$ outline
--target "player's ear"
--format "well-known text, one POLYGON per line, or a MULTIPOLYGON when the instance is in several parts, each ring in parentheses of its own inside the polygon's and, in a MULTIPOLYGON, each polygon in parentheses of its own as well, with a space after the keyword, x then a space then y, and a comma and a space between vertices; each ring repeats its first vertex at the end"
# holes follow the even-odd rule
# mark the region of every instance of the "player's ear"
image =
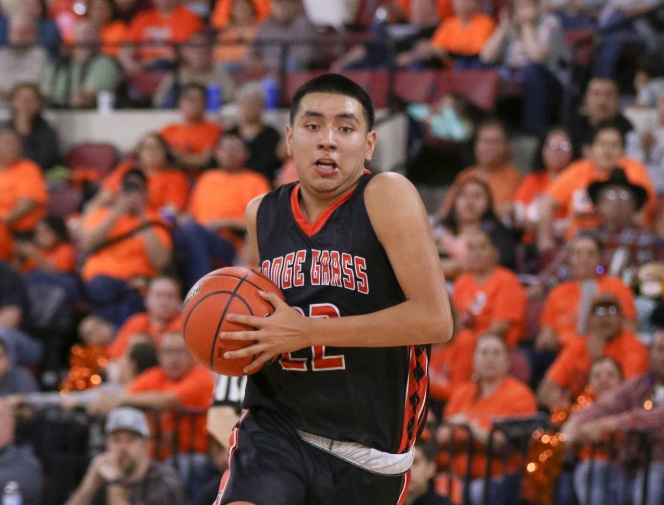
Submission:
POLYGON ((286 124, 286 148, 288 156, 293 156, 292 148, 292 144, 293 130, 290 124, 286 124))
POLYGON ((365 157, 365 161, 370 161, 372 158, 376 143, 376 134, 375 130, 373 130, 367 133, 367 149, 365 157))

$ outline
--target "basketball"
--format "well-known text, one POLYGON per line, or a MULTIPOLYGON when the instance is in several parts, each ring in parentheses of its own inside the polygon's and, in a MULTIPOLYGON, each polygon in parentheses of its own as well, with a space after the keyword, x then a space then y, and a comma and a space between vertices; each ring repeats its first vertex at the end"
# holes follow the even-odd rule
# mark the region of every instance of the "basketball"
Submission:
POLYGON ((210 272, 200 279, 190 290, 185 299, 181 319, 185 343, 196 360, 202 365, 219 374, 230 376, 244 376, 243 369, 252 362, 254 356, 238 359, 224 359, 224 352, 240 349, 252 345, 255 341, 232 341, 219 338, 220 332, 249 330, 254 329, 243 325, 229 322, 225 319, 227 314, 233 313, 264 317, 273 313, 274 309, 271 304, 260 297, 259 291, 276 293, 283 299, 285 298, 277 286, 261 273, 242 267, 227 267, 210 272))

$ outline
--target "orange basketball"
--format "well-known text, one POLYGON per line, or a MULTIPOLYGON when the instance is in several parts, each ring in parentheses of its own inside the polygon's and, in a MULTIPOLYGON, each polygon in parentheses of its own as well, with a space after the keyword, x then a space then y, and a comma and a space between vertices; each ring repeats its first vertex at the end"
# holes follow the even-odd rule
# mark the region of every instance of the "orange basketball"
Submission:
POLYGON ((229 376, 244 376, 243 369, 253 361, 253 356, 240 359, 224 359, 223 354, 228 351, 232 351, 252 345, 255 341, 232 341, 219 338, 220 331, 240 331, 250 329, 246 326, 226 321, 225 316, 230 313, 244 314, 262 317, 268 316, 274 312, 272 305, 260 297, 259 291, 274 292, 284 299, 283 293, 265 276, 255 271, 241 267, 227 267, 210 272, 200 279, 191 289, 185 299, 181 317, 184 339, 189 350, 199 363, 217 373, 229 376))

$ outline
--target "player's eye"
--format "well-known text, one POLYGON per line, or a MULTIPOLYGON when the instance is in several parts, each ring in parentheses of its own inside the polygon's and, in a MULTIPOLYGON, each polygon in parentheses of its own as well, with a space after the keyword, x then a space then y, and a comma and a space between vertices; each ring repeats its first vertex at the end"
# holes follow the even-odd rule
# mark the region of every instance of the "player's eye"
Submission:
POLYGON ((319 129, 319 125, 310 123, 305 125, 305 128, 311 130, 315 130, 319 129))
POLYGON ((351 127, 347 126, 341 126, 340 129, 343 133, 350 133, 354 131, 355 130, 351 127))

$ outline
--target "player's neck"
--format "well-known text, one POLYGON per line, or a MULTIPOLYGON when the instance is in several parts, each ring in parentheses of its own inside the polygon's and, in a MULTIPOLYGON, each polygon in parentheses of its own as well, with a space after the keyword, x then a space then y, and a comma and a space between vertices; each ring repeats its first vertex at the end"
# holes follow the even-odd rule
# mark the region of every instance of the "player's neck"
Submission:
POLYGON ((311 223, 315 221, 340 199, 350 192, 354 190, 358 183, 356 183, 348 188, 340 188, 336 191, 328 193, 318 194, 308 191, 300 185, 299 196, 298 200, 301 213, 305 217, 307 221, 311 223))

